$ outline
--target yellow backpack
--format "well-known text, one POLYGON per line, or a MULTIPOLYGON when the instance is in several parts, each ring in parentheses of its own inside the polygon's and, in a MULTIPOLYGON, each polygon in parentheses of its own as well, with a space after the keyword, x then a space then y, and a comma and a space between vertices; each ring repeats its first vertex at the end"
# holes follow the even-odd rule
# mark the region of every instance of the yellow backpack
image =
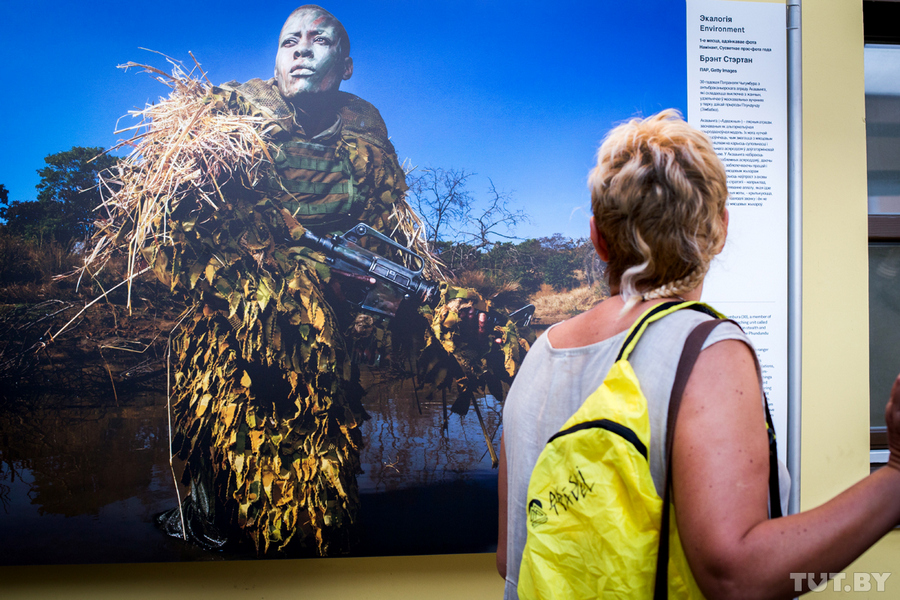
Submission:
MULTIPOLYGON (((649 468, 650 429, 647 402, 628 358, 648 324, 680 309, 691 308, 721 319, 721 315, 709 307, 696 302, 673 302, 657 305, 643 314, 629 330, 618 357, 601 385, 549 441, 538 458, 528 486, 527 540, 520 568, 518 590, 520 599, 649 598, 653 597, 704 598, 692 575, 682 548, 669 498, 670 479, 667 467, 665 500, 658 495, 649 468)), ((709 332, 723 320, 711 320, 699 325, 686 342, 670 401, 668 432, 673 433, 680 397, 697 356, 709 332)), ((776 464, 773 511, 777 504, 777 465, 774 453, 774 436, 770 435, 770 468, 776 464)), ((671 437, 667 441, 667 456, 671 456, 671 437)))

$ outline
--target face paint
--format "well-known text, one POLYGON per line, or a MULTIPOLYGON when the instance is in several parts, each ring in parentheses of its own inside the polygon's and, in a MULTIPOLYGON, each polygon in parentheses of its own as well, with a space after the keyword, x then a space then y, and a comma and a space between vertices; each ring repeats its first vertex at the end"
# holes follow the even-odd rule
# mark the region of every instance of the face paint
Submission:
POLYGON ((319 93, 337 90, 343 79, 348 79, 352 73, 352 63, 349 58, 342 57, 339 45, 339 40, 331 17, 313 9, 299 11, 290 16, 283 26, 279 41, 279 47, 276 57, 275 75, 281 95, 289 100, 306 93, 319 93))

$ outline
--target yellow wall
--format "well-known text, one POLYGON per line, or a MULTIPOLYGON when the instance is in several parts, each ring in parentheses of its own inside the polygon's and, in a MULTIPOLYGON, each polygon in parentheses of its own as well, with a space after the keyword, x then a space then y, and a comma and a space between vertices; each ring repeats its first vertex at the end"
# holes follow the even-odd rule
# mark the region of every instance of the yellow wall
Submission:
MULTIPOLYGON (((866 184, 861 1, 857 0, 806 0, 803 4, 803 162, 804 220, 802 504, 805 509, 821 503, 868 473, 868 461, 866 184)), ((349 597, 358 599, 459 598, 470 600, 502 597, 502 582, 494 570, 494 555, 222 563, 57 567, 0 568, 0 589, 5 598, 166 598, 202 598, 237 599, 299 597, 309 600, 349 597)), ((900 552, 900 535, 891 535, 847 571, 892 571, 900 552)), ((900 597, 900 576, 888 580, 886 597, 900 597)))
POLYGON ((803 84, 803 283, 802 398, 801 502, 803 509, 818 505, 868 473, 868 324, 867 301, 867 226, 862 13, 860 0, 806 0, 802 6, 803 84))
POLYGON ((494 566, 494 554, 477 555, 379 558, 375 559, 332 559, 170 564, 0 568, 0 597, 14 599, 118 600, 135 598, 168 600, 185 599, 242 600, 292 598, 299 600, 352 600, 455 599, 476 600, 502 598, 503 586, 494 566))
MULTIPOLYGON (((868 473, 868 354, 866 166, 862 12, 860 0, 805 0, 802 7, 803 65, 803 360, 801 503, 803 510, 819 505, 868 473)), ((900 532, 894 531, 844 572, 895 572, 900 554, 900 532)), ((872 593, 873 597, 900 598, 900 576, 895 575, 887 579, 885 593, 872 593)), ((833 594, 833 584, 828 584, 826 594, 833 594)))

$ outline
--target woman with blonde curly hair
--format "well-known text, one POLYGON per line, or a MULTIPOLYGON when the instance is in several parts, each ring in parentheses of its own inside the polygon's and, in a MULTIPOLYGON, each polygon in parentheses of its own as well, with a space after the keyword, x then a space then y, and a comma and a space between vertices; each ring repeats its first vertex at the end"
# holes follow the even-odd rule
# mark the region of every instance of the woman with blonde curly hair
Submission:
MULTIPOLYGON (((698 325, 714 317, 695 310, 679 310, 649 324, 628 358, 646 400, 650 437, 647 459, 656 494, 663 496, 671 463, 671 498, 678 535, 672 552, 687 559, 689 590, 713 598, 745 597, 790 598, 798 594, 796 573, 838 573, 900 521, 900 379, 895 383, 886 412, 891 451, 889 464, 824 505, 802 514, 770 519, 770 456, 760 370, 751 341, 735 324, 727 322, 715 327, 706 339, 683 392, 669 458, 666 447, 668 405, 684 341, 698 325)), ((591 238, 599 256, 607 262, 611 296, 590 310, 554 326, 537 340, 526 358, 505 402, 500 472, 500 530, 497 559, 499 571, 506 580, 506 598, 516 598, 527 532, 529 480, 542 449, 605 380, 632 325, 652 307, 675 300, 698 301, 711 260, 723 249, 728 225, 726 173, 707 136, 685 123, 676 111, 668 110, 646 119, 635 119, 617 127, 605 138, 589 180, 592 196, 591 238)), ((789 482, 781 466, 780 486, 783 506, 789 482)), ((597 585, 598 595, 619 591, 597 585)), ((572 597, 559 589, 554 597, 572 597)))

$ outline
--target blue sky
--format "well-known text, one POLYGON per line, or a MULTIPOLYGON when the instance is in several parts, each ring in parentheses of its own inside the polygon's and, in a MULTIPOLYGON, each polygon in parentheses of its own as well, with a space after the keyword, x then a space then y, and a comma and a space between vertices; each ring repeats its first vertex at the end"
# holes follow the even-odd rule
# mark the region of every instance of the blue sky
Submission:
MULTIPOLYGON (((322 4, 343 22, 351 39, 355 72, 341 88, 365 98, 380 109, 400 158, 420 167, 458 168, 477 173, 468 186, 476 197, 484 197, 489 179, 531 215, 533 222, 516 230, 522 238, 558 234, 584 238, 590 202, 585 180, 598 144, 611 125, 633 116, 651 114, 669 106, 685 110, 686 98, 684 0, 511 2, 497 0, 483 2, 339 1, 322 4)), ((44 156, 76 146, 111 146, 120 137, 113 134, 118 118, 165 95, 168 89, 144 74, 115 68, 130 60, 169 69, 163 58, 139 48, 149 48, 186 62, 191 50, 214 83, 272 76, 278 33, 284 20, 297 3, 177 2, 65 2, 36 0, 28 3, 0 3, 0 76, 7 85, 0 114, 4 143, 0 145, 0 182, 8 187, 12 201, 34 199, 44 156)))

